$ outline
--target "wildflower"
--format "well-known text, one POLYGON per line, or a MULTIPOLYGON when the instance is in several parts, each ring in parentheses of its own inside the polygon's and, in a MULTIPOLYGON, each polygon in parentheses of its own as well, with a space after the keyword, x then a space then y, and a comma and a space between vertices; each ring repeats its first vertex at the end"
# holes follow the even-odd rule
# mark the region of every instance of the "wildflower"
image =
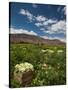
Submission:
POLYGON ((43 49, 41 50, 43 53, 47 51, 43 49))
POLYGON ((57 53, 62 53, 64 51, 62 50, 58 50, 57 53))
POLYGON ((47 49, 47 52, 52 53, 54 53, 54 51, 49 49, 47 49))
POLYGON ((44 72, 47 74, 48 74, 48 71, 44 72))
POLYGON ((25 46, 24 48, 23 46, 23 50, 26 50, 25 46))
POLYGON ((43 64, 43 67, 47 67, 47 64, 43 64))
POLYGON ((30 71, 34 71, 33 65, 29 63, 25 62, 25 63, 18 64, 15 66, 14 77, 14 78, 20 82, 21 84, 22 80, 21 82, 22 75, 25 73, 28 73, 30 71))
POLYGON ((20 71, 23 72, 28 70, 32 70, 33 72, 34 68, 33 70, 33 65, 29 63, 26 62, 26 63, 17 64, 15 67, 15 69, 20 71))
POLYGON ((40 50, 44 53, 44 52, 53 53, 54 53, 54 51, 49 49, 43 50, 45 49, 40 50))
POLYGON ((49 69, 52 69, 51 65, 50 67, 49 65, 49 69))
POLYGON ((47 64, 43 64, 42 67, 42 69, 45 69, 49 66, 47 64))

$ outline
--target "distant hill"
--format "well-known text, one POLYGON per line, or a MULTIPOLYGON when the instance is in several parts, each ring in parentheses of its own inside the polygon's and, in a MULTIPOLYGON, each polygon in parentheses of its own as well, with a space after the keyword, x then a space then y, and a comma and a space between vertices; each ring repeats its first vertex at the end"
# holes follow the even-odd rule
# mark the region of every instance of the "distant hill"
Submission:
POLYGON ((29 35, 25 34, 10 34, 10 43, 27 43, 40 44, 53 45, 65 45, 65 43, 60 41, 61 40, 53 39, 55 40, 44 39, 38 36, 29 35))

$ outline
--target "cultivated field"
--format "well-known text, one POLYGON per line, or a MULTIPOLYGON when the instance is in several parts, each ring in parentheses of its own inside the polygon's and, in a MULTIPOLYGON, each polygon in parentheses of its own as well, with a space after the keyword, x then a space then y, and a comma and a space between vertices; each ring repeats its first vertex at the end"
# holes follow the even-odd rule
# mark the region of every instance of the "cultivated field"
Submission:
MULTIPOLYGON (((63 46, 50 46, 42 45, 26 44, 10 44, 10 86, 13 87, 21 87, 21 85, 19 82, 14 80, 14 69, 15 65, 21 63, 26 62, 31 63, 34 67, 34 77, 30 85, 27 86, 41 86, 46 85, 44 86, 51 85, 62 85, 66 84, 66 48, 63 46)), ((24 85, 22 86, 23 88, 24 86, 24 85)))

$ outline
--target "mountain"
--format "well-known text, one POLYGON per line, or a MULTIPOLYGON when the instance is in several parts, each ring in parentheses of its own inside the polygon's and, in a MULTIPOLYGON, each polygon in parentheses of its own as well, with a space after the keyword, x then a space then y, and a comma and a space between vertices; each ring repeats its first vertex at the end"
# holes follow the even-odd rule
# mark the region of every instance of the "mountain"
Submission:
POLYGON ((38 36, 29 35, 25 34, 12 34, 8 35, 10 36, 10 43, 28 43, 39 44, 52 45, 65 45, 65 43, 60 41, 61 40, 53 39, 55 40, 44 39, 38 36))

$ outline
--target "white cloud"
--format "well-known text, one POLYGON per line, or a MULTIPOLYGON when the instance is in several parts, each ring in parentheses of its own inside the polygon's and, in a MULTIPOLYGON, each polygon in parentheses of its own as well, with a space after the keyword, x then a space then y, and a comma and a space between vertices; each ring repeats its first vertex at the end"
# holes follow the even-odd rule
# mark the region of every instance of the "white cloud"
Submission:
POLYGON ((60 12, 61 8, 61 6, 59 6, 57 10, 57 12, 60 12))
POLYGON ((36 17, 34 18, 39 22, 41 22, 47 20, 47 18, 43 16, 39 15, 36 17))
POLYGON ((40 28, 40 30, 45 31, 45 28, 40 28))
POLYGON ((33 16, 28 10, 22 9, 21 9, 19 13, 25 16, 27 16, 27 17, 31 22, 33 20, 33 16))
POLYGON ((39 22, 35 23, 36 26, 40 28, 40 30, 41 30, 46 33, 51 34, 56 34, 57 32, 57 34, 61 33, 66 34, 66 24, 65 20, 60 20, 60 21, 49 19, 48 20, 43 22, 39 22))
POLYGON ((47 36, 40 36, 45 39, 49 39, 49 37, 47 36))
MULTIPOLYGON (((42 28, 40 27, 40 30, 44 30, 42 31, 49 34, 56 34, 57 32, 57 34, 61 33, 66 34, 66 22, 64 20, 56 21, 51 21, 53 22, 49 21, 50 20, 46 21, 46 24, 44 25, 44 23, 42 28), (48 25, 47 23, 51 22, 49 23, 51 23, 51 26, 48 25), (45 27, 47 25, 49 26, 45 27)), ((37 25, 39 26, 41 25, 37 25)))
POLYGON ((66 14, 66 8, 65 6, 62 10, 62 11, 64 14, 65 16, 66 14))
POLYGON ((43 26, 44 25, 52 24, 57 22, 57 20, 48 19, 48 20, 43 22, 43 26))
MULTIPOLYGON (((30 21, 34 20, 38 22, 41 22, 46 20, 46 17, 45 17, 41 15, 35 16, 27 10, 23 9, 21 9, 19 13, 25 16, 27 16, 27 17, 30 21)), ((35 8, 37 7, 35 4, 31 5, 35 8)))
POLYGON ((42 26, 42 23, 38 23, 40 22, 34 24, 38 27, 42 26))
POLYGON ((58 7, 57 12, 61 13, 65 15, 66 15, 66 6, 63 8, 60 7, 62 6, 58 7))
MULTIPOLYGON (((27 18, 31 21, 35 20, 34 24, 41 29, 38 30, 41 30, 45 33, 52 34, 56 34, 57 32, 57 34, 61 33, 66 34, 66 24, 65 20, 62 20, 58 21, 53 19, 49 19, 41 15, 35 16, 28 11, 29 10, 21 9, 20 12, 20 14, 27 16, 27 18)), ((64 13, 66 9, 66 8, 65 6, 62 10, 64 13)), ((61 7, 60 8, 59 6, 58 11, 60 11, 61 7)))
MULTIPOLYGON (((31 21, 35 20, 36 23, 34 24, 38 27, 43 26, 50 24, 56 23, 58 21, 56 20, 49 19, 41 15, 35 16, 28 11, 29 10, 21 9, 19 13, 25 16, 27 16, 27 18, 31 21)), ((33 5, 35 5, 34 3, 33 5)))
POLYGON ((38 22, 34 24, 38 27, 43 26, 44 27, 50 24, 53 24, 57 22, 57 20, 47 19, 49 20, 47 20, 43 22, 38 22))
POLYGON ((29 31, 24 29, 20 29, 10 28, 10 33, 13 34, 22 34, 35 35, 36 36, 38 34, 33 31, 29 31))
POLYGON ((50 34, 54 34, 55 32, 48 30, 43 32, 50 34))
POLYGON ((37 8, 39 6, 35 4, 32 4, 33 9, 34 8, 37 8))
POLYGON ((51 31, 59 31, 57 32, 63 31, 61 32, 65 33, 66 27, 66 22, 63 20, 58 21, 55 25, 54 23, 51 27, 51 31))

